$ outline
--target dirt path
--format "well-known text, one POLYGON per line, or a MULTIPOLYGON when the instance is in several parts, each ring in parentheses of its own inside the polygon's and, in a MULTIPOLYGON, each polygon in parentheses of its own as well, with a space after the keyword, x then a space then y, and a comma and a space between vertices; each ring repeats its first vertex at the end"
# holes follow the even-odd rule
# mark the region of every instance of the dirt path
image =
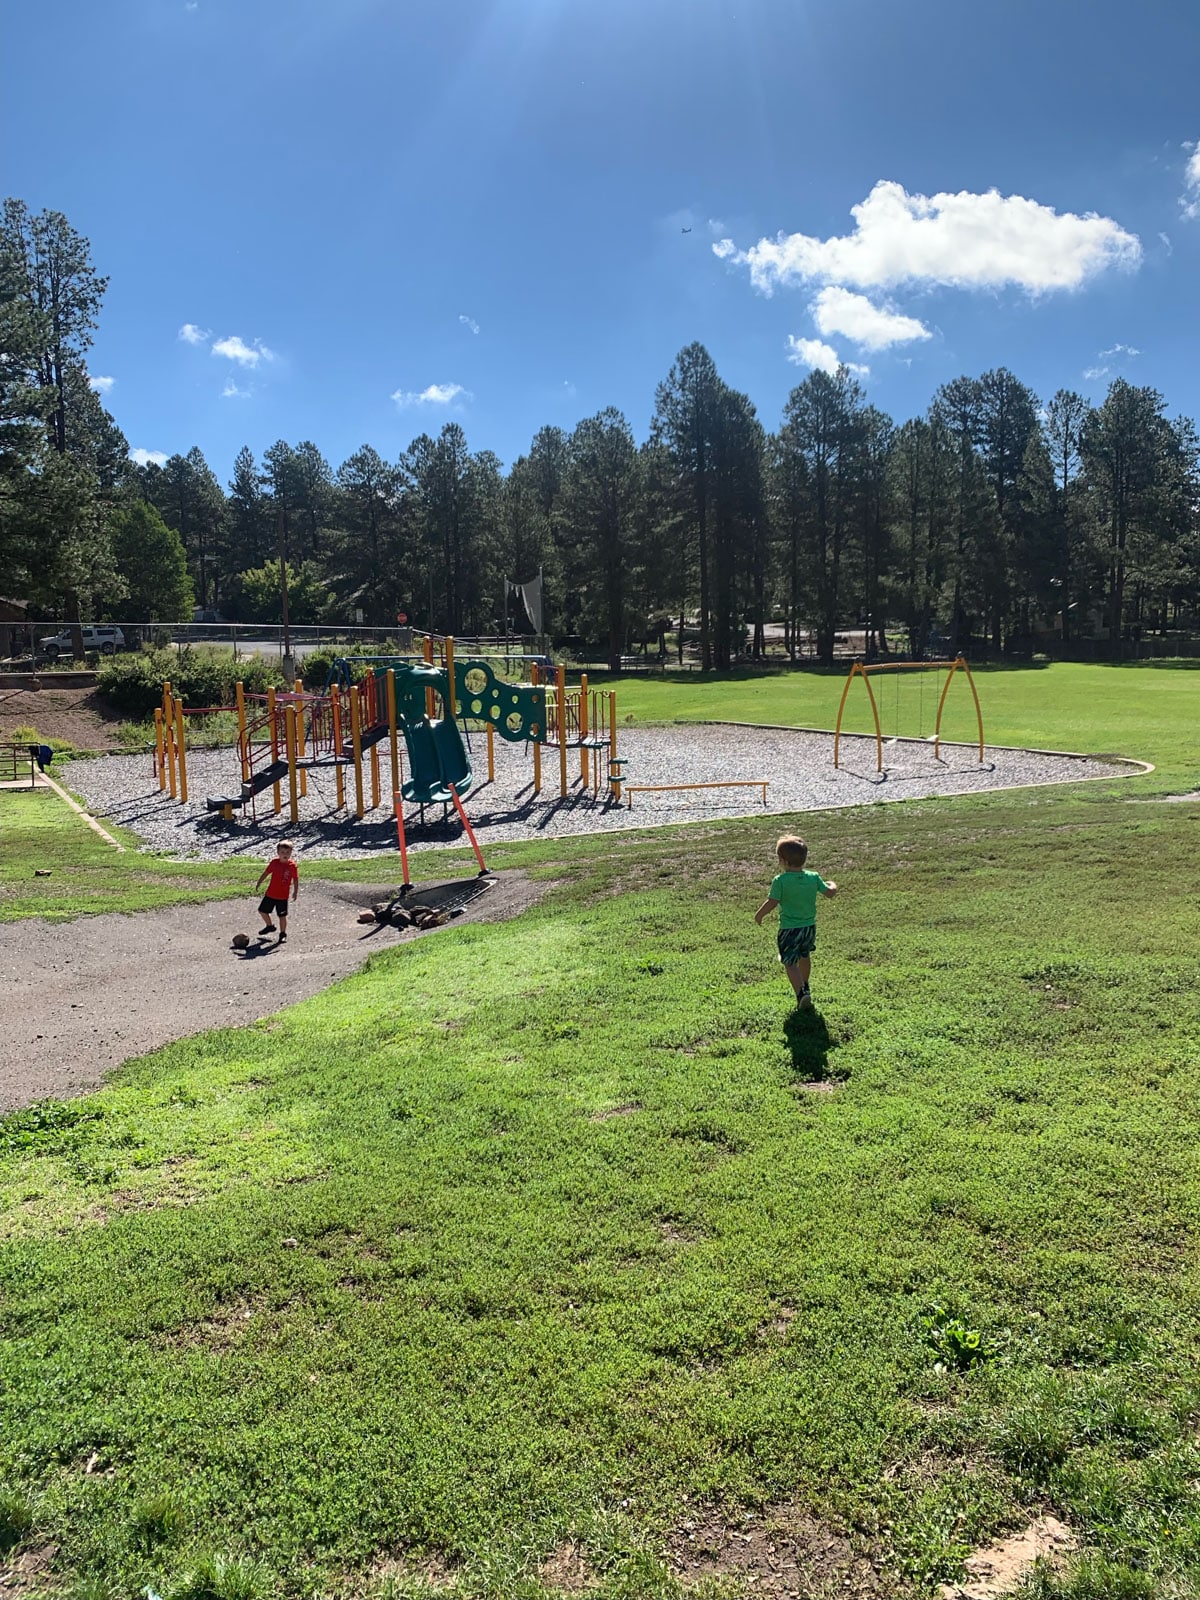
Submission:
POLYGON ((48 687, 37 689, 0 689, 0 743, 10 738, 17 727, 34 727, 42 740, 55 739, 68 741, 78 749, 106 751, 118 748, 117 730, 121 719, 119 713, 93 688, 58 689, 48 687))
MULTIPOLYGON (((256 939, 245 954, 230 949, 234 932, 254 933, 260 924, 252 903, 223 901, 126 915, 108 913, 53 926, 37 919, 0 925, 0 980, 5 998, 0 1041, 0 1113, 45 1097, 65 1098, 95 1089, 108 1071, 128 1059, 209 1028, 243 1025, 311 996, 360 967, 371 953, 423 935, 355 922, 358 911, 389 893, 382 887, 311 882, 303 887, 285 945, 256 939)), ((461 921, 495 921, 515 916, 537 900, 542 889, 516 873, 506 873, 464 910, 461 921)), ((417 897, 436 903, 436 893, 418 884, 417 897)))

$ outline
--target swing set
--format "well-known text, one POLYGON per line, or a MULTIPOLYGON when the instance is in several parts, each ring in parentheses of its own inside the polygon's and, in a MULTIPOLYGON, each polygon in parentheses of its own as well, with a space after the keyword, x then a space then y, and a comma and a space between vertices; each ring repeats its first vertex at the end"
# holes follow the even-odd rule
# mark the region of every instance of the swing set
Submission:
MULTIPOLYGON (((940 753, 942 719, 948 691, 956 672, 962 671, 970 688, 975 707, 978 733, 978 761, 984 763, 984 730, 979 698, 971 671, 962 654, 951 659, 866 664, 858 660, 853 663, 845 683, 838 709, 834 745, 834 767, 839 768, 843 715, 850 688, 856 677, 861 677, 867 690, 874 722, 878 772, 883 773, 883 736, 877 699, 870 678, 877 673, 947 671, 937 700, 933 734, 924 735, 924 678, 918 678, 920 690, 918 739, 932 738, 935 760, 942 760, 940 753)), ((899 741, 899 715, 900 679, 896 677, 895 732, 889 744, 899 741)))

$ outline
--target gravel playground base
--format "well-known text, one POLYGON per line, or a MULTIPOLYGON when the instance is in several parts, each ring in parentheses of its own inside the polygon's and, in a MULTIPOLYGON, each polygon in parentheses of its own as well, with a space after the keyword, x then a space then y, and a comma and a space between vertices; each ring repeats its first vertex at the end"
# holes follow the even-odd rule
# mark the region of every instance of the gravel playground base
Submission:
MULTIPOLYGON (((635 785, 706 783, 721 780, 770 780, 765 808, 759 790, 730 788, 633 795, 633 806, 582 789, 578 751, 569 751, 570 793, 560 799, 558 756, 552 748, 543 753, 543 793, 534 797, 530 751, 496 740, 496 781, 476 784, 466 808, 481 845, 775 813, 789 814, 947 794, 1128 776, 1146 769, 1138 762, 989 747, 981 766, 974 746, 943 744, 940 762, 926 740, 887 741, 884 748, 885 773, 876 773, 874 738, 842 737, 842 768, 833 767, 833 735, 818 732, 728 724, 693 724, 621 730, 620 747, 628 783, 635 785)), ((205 811, 204 796, 237 790, 237 757, 230 751, 194 751, 187 756, 190 800, 184 807, 159 792, 149 756, 109 756, 66 764, 63 780, 97 815, 129 828, 152 849, 182 858, 264 857, 286 836, 308 857, 366 856, 397 851, 396 825, 387 797, 390 775, 386 747, 381 750, 382 804, 359 821, 351 810, 336 812, 333 770, 311 771, 298 823, 288 821, 287 785, 282 786, 283 810, 275 816, 270 789, 256 797, 257 821, 248 809, 231 823, 205 811)), ((414 807, 405 810, 411 851, 466 843, 458 818, 442 821, 440 806, 428 808, 423 828, 414 807)), ((487 773, 483 736, 472 735, 475 771, 487 773)), ((347 773, 347 794, 353 806, 353 782, 347 773)))

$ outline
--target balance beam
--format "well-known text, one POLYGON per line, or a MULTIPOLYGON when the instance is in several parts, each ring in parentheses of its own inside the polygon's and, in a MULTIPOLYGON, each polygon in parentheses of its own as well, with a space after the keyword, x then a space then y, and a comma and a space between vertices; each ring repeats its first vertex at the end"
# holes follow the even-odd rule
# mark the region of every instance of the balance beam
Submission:
POLYGON ((632 797, 634 793, 661 792, 677 792, 713 789, 727 787, 752 787, 761 789, 763 806, 767 805, 767 791, 770 780, 721 780, 695 783, 652 785, 624 785, 629 796, 629 808, 632 809, 632 797))

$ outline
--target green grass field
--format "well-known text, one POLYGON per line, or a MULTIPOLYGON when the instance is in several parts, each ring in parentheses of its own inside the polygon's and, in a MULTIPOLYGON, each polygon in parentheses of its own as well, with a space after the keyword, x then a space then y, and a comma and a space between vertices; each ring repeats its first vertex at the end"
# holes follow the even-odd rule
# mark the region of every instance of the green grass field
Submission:
MULTIPOLYGON (((1200 1211, 1200 1001, 1195 860, 1200 804, 1142 803, 1160 776, 1128 783, 877 806, 804 819, 815 862, 843 887, 822 913, 813 1014, 797 1015, 754 910, 772 870, 773 818, 507 848, 497 858, 545 880, 542 904, 509 925, 458 927, 375 958, 364 973, 266 1023, 188 1041, 131 1064, 101 1094, 0 1120, 0 1548, 55 1548, 47 1584, 95 1600, 449 1595, 534 1600, 560 1591, 545 1557, 574 1544, 599 1600, 726 1600, 771 1589, 672 1571, 665 1551, 687 1521, 796 1505, 874 1559, 870 1580, 814 1579, 806 1594, 934 1595, 976 1544, 1048 1507, 1072 1524, 1084 1553, 1064 1577, 1036 1576, 1026 1594, 1100 1600, 1200 1593, 1200 1329, 1196 1242, 1200 1211)), ((1143 715, 1117 735, 1088 683, 1034 742, 1140 754, 1195 785, 1191 700, 1165 701, 1143 668, 1116 677, 1143 715)), ((669 714, 668 686, 645 683, 633 715, 669 714)))

